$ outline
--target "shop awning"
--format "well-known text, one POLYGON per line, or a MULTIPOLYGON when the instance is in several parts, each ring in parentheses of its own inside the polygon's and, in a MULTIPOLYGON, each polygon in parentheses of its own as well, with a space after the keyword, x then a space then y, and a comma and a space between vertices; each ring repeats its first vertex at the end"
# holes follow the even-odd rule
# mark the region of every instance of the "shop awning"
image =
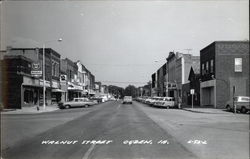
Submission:
POLYGON ((68 88, 68 92, 69 91, 82 92, 82 90, 80 89, 72 88, 68 88))
POLYGON ((55 92, 63 92, 61 93, 66 92, 60 89, 53 89, 50 91, 55 92))

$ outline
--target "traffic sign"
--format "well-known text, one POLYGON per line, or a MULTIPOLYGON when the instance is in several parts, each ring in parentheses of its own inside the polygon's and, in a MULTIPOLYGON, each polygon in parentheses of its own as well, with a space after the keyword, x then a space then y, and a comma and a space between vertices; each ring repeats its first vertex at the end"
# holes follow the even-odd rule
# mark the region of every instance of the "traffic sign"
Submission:
POLYGON ((193 90, 192 88, 190 91, 190 95, 191 93, 193 95, 195 92, 194 88, 193 90))

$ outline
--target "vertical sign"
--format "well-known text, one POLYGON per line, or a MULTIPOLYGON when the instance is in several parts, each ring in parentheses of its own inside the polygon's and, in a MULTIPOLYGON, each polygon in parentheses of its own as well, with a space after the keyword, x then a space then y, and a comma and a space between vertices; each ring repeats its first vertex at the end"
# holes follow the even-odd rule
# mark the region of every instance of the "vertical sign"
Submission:
POLYGON ((190 93, 192 96, 192 109, 193 107, 193 96, 195 91, 196 90, 192 89, 191 88, 190 93))

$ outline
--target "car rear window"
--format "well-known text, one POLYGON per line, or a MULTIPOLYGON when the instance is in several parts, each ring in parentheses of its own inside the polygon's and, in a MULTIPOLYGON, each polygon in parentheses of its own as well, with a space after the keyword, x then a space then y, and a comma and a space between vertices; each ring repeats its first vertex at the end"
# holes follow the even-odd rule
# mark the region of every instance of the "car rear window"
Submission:
POLYGON ((132 99, 132 97, 130 96, 125 96, 124 99, 132 99))

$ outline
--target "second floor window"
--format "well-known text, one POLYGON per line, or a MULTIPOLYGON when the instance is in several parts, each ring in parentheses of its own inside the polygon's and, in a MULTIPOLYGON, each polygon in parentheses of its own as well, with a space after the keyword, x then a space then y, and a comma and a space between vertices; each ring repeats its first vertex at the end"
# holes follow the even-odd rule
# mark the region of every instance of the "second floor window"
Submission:
POLYGON ((242 58, 235 58, 234 63, 235 68, 235 72, 242 72, 242 58))
POLYGON ((214 60, 211 60, 210 63, 210 72, 213 73, 214 71, 214 60))
POLYGON ((210 72, 209 71, 209 62, 207 60, 206 65, 206 73, 210 72))
POLYGON ((202 75, 206 74, 205 73, 205 66, 206 65, 202 64, 202 75))

